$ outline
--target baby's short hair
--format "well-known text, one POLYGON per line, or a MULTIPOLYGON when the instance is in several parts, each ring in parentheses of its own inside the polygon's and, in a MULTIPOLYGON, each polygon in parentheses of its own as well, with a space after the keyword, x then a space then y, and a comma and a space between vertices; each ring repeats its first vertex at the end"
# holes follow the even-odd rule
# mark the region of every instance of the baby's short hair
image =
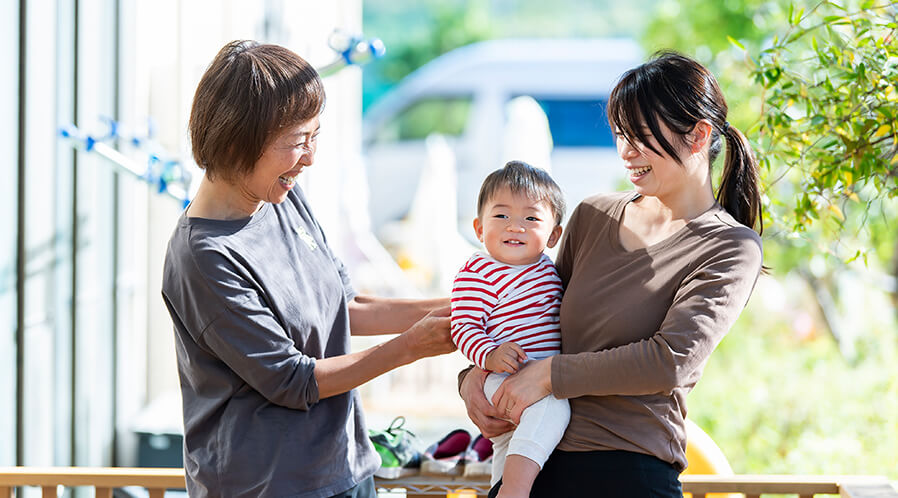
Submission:
POLYGON ((508 161, 504 167, 493 172, 487 176, 482 185, 478 196, 477 211, 478 218, 482 217, 483 211, 487 204, 500 188, 509 188, 513 194, 524 194, 529 198, 540 201, 544 200, 549 203, 553 213, 556 227, 560 225, 565 213, 565 202, 561 189, 546 171, 532 166, 522 161, 508 161))

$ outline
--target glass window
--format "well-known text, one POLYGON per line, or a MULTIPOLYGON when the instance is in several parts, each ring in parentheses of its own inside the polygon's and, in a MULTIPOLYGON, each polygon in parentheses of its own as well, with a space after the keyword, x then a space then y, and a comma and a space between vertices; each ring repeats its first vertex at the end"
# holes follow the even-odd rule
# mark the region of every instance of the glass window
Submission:
POLYGON ((16 444, 16 341, 16 285, 17 199, 18 101, 18 77, 19 25, 18 2, 14 2, 0 19, 0 107, 8 112, 0 113, 0 166, 4 180, 0 185, 0 209, 6 215, 0 218, 0 380, 0 436, 0 466, 15 466, 16 444))
POLYGON ((606 112, 607 100, 603 98, 570 99, 561 97, 544 97, 534 96, 546 114, 555 147, 615 147, 615 141, 607 120, 606 112))
POLYGON ((74 38, 74 12, 67 1, 49 6, 27 5, 25 33, 25 75, 23 144, 25 193, 21 203, 25 224, 23 231, 25 278, 20 284, 23 290, 25 324, 22 357, 23 386, 21 411, 22 461, 24 465, 70 465, 71 389, 71 349, 69 345, 71 308, 70 259, 72 215, 71 210, 71 147, 62 150, 55 130, 61 124, 72 123, 70 91, 74 60, 71 54, 71 42, 74 38))
POLYGON ((434 133, 450 136, 460 136, 464 131, 467 123, 472 101, 471 97, 433 97, 419 100, 403 110, 400 114, 393 119, 378 133, 375 141, 379 143, 414 140, 421 140, 434 133))
MULTIPOLYGON (((113 409, 114 347, 115 342, 113 290, 115 286, 116 259, 114 237, 118 236, 114 213, 115 171, 108 161, 95 153, 78 152, 78 169, 72 186, 77 193, 77 210, 78 222, 75 282, 75 335, 72 342, 75 354, 74 375, 74 465, 104 466, 112 464, 111 441, 114 429, 113 409)), ((115 101, 118 76, 115 71, 116 19, 114 0, 93 0, 75 3, 80 12, 87 12, 89 5, 96 8, 96 14, 77 16, 78 67, 76 103, 79 125, 86 129, 103 116, 116 116, 115 101)))

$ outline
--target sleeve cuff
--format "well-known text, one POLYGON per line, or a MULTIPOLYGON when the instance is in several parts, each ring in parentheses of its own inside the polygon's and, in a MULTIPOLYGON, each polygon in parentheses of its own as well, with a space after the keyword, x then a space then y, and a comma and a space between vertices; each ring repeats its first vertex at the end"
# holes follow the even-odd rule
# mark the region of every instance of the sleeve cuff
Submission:
POLYGON ((461 394, 461 387, 463 382, 466 377, 475 366, 473 364, 460 371, 457 377, 457 387, 460 396, 461 394))
POLYGON ((311 378, 307 385, 306 391, 307 409, 316 404, 320 401, 320 394, 316 376, 314 372, 316 363, 315 358, 309 357, 311 372, 311 378))
POLYGON ((570 389, 570 382, 568 374, 571 368, 572 359, 570 355, 559 354, 553 357, 551 363, 551 385, 552 393, 556 398, 563 399, 571 398, 570 389))
POLYGON ((494 351, 498 348, 498 344, 493 342, 491 345, 486 348, 480 357, 483 360, 479 362, 475 361, 476 366, 486 371, 490 371, 489 370, 486 365, 486 361, 488 356, 494 351))

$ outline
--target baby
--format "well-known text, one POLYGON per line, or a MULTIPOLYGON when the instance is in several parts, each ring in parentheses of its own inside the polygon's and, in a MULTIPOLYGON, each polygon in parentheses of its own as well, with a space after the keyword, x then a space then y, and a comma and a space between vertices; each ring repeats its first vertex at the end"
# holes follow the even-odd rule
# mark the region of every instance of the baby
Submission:
MULTIPOLYGON (((461 352, 480 368, 490 371, 484 385, 485 396, 490 399, 507 376, 515 372, 528 360, 545 358, 560 353, 559 313, 563 289, 561 281, 551 260, 543 251, 559 242, 562 230, 560 223, 564 214, 564 200, 560 189, 546 172, 519 161, 511 161, 485 179, 479 194, 477 217, 472 224, 487 253, 476 252, 456 275, 451 298, 452 337, 461 352)), ((535 477, 561 438, 571 416, 568 402, 549 395, 525 409, 515 430, 492 439, 494 447, 491 481, 493 485, 501 478, 503 482, 498 497, 528 496, 535 477)))

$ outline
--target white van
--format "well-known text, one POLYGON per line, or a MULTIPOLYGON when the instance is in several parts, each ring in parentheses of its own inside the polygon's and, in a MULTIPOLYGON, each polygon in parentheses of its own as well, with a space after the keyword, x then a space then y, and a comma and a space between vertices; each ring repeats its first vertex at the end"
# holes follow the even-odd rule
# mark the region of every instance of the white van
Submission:
POLYGON ((534 157, 503 158, 502 143, 510 124, 506 118, 506 104, 516 97, 531 96, 545 112, 554 145, 551 155, 551 173, 564 191, 570 207, 592 193, 615 189, 624 175, 616 154, 614 140, 608 127, 605 108, 609 92, 622 73, 640 63, 643 55, 637 44, 630 39, 505 39, 477 43, 454 50, 430 62, 410 75, 369 109, 363 121, 363 148, 370 187, 370 213, 374 230, 406 215, 427 158, 425 140, 431 133, 445 136, 455 155, 458 181, 458 215, 461 225, 469 225, 475 209, 477 192, 484 177, 511 158, 534 162, 534 157))

